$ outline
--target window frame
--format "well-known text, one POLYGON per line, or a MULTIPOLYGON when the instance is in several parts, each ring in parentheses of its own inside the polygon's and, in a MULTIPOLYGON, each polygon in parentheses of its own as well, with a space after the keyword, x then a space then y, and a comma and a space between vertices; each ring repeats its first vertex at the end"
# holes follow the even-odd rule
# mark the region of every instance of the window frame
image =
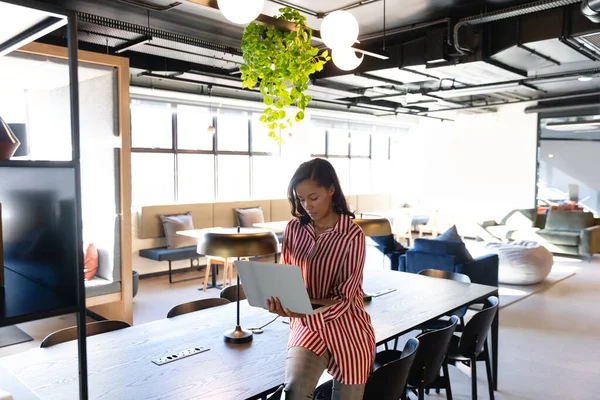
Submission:
MULTIPOLYGON (((215 129, 213 136, 213 141, 212 150, 201 150, 179 149, 178 144, 177 113, 179 105, 194 106, 204 106, 206 105, 191 102, 166 100, 148 99, 144 97, 132 96, 131 101, 144 101, 167 104, 171 105, 171 130, 172 148, 157 148, 133 147, 133 135, 130 136, 131 152, 136 153, 172 154, 174 157, 173 167, 174 183, 173 191, 175 204, 179 202, 179 177, 178 154, 185 154, 208 155, 214 155, 214 186, 213 201, 218 201, 219 185, 218 155, 228 155, 249 156, 249 189, 248 198, 243 200, 253 199, 254 176, 253 178, 252 156, 281 156, 282 149, 280 144, 277 145, 277 150, 273 152, 252 151, 252 144, 253 133, 252 126, 252 115, 257 111, 253 110, 240 110, 247 113, 248 135, 248 151, 234 151, 218 150, 219 129, 218 124, 218 112, 212 113, 212 122, 215 129)), ((232 111, 241 111, 233 107, 220 107, 220 109, 232 111)), ((146 204, 137 204, 134 206, 141 206, 146 204)), ((130 113, 131 113, 131 103, 130 101, 130 113)))

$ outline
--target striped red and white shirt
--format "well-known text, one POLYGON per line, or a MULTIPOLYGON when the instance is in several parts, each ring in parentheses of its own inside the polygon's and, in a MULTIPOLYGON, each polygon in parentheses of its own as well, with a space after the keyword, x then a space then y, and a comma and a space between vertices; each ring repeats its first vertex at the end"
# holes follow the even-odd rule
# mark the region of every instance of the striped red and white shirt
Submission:
POLYGON ((333 227, 316 237, 312 222, 303 226, 296 218, 290 221, 285 230, 282 246, 282 262, 300 267, 310 297, 316 299, 328 298, 341 301, 319 313, 308 315, 304 318, 291 318, 291 332, 288 347, 301 346, 321 356, 328 349, 332 356, 327 371, 338 381, 345 384, 365 384, 372 369, 375 353, 375 337, 370 317, 364 308, 362 293, 363 271, 365 260, 366 245, 363 231, 349 216, 343 215, 333 227))

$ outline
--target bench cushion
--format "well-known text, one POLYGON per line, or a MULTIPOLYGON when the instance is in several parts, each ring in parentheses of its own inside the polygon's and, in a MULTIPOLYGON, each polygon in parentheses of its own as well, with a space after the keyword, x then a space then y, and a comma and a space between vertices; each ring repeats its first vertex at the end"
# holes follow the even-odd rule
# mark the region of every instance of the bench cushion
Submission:
POLYGON ((96 276, 91 280, 85 282, 85 287, 86 297, 92 297, 104 295, 113 293, 117 293, 121 291, 121 282, 112 282, 108 280, 96 276))
POLYGON ((197 246, 188 247, 177 249, 169 249, 166 247, 146 249, 139 250, 139 256, 157 261, 176 261, 197 258, 201 256, 196 252, 197 246))

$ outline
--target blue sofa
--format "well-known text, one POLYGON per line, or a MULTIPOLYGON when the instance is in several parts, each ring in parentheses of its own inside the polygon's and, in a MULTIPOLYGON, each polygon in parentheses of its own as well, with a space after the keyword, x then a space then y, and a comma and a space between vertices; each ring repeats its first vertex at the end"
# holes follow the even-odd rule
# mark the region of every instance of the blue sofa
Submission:
POLYGON ((414 242, 414 246, 399 258, 398 267, 398 271, 413 273, 417 273, 425 269, 434 269, 461 273, 466 275, 475 283, 493 286, 498 286, 498 276, 499 260, 497 255, 493 254, 487 255, 474 259, 470 255, 462 241, 453 241, 445 240, 417 238, 414 242))
POLYGON ((367 249, 367 258, 369 262, 376 262, 375 257, 370 259, 369 254, 372 253, 368 250, 371 249, 376 250, 377 254, 382 255, 385 259, 386 269, 388 265, 391 270, 398 270, 399 260, 402 255, 408 250, 395 240, 393 234, 389 235, 381 236, 370 236, 366 237, 367 249))

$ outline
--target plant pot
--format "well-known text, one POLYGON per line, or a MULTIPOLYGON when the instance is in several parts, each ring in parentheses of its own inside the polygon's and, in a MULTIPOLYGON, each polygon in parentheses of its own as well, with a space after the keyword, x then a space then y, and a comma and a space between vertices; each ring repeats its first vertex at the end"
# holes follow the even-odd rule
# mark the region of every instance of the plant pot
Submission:
POLYGON ((2 118, 0 116, 0 160, 9 160, 14 154, 20 145, 21 144, 16 136, 2 118))
POLYGON ((132 271, 132 275, 133 293, 133 299, 137 295, 139 287, 139 273, 136 271, 132 271))

